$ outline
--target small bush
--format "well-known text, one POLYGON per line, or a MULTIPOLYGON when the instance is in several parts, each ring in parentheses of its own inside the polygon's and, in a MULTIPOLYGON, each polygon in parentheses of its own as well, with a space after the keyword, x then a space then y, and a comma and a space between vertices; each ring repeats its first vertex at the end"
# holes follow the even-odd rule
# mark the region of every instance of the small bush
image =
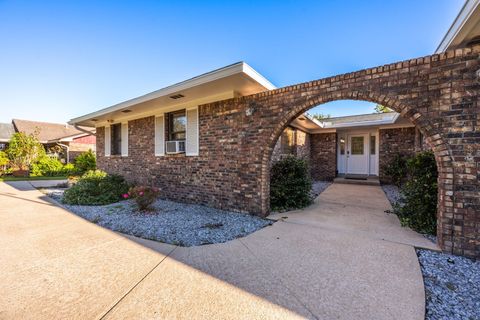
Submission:
POLYGON ((407 157, 400 154, 396 154, 392 160, 386 167, 384 171, 387 177, 392 183, 398 187, 400 187, 406 179, 408 170, 407 167, 407 157))
POLYGON ((303 159, 299 159, 293 156, 288 156, 283 159, 273 164, 271 169, 270 192, 270 205, 273 210, 280 210, 301 208, 311 204, 310 192, 312 183, 311 182, 308 163, 303 159))
POLYGON ((85 172, 91 170, 95 170, 96 168, 96 157, 92 150, 89 150, 89 151, 82 153, 75 158, 74 162, 77 169, 81 172, 85 172))
POLYGON ((64 165, 62 170, 63 174, 68 176, 72 175, 76 175, 80 172, 79 171, 74 164, 70 163, 68 163, 64 165))
POLYGON ((124 198, 133 198, 136 202, 138 206, 140 211, 150 210, 152 205, 159 196, 159 189, 154 187, 137 186, 131 188, 127 194, 123 195, 124 198))
POLYGON ((0 176, 4 175, 6 173, 7 169, 7 165, 9 164, 9 160, 6 153, 2 151, 0 151, 0 176))
POLYGON ((122 194, 128 193, 129 185, 125 182, 124 178, 118 175, 110 175, 100 170, 92 170, 86 172, 71 188, 65 191, 63 199, 63 202, 67 204, 82 205, 103 205, 116 202, 122 199, 122 194))
POLYGON ((64 166, 58 159, 44 155, 39 158, 33 165, 32 163, 31 172, 31 176, 53 176, 64 175, 63 170, 64 166))
POLYGON ((408 181, 400 188, 401 200, 394 205, 394 211, 398 216, 403 226, 408 226, 421 233, 436 234, 437 195, 438 189, 437 181, 438 173, 434 156, 432 152, 428 151, 419 153, 415 156, 407 160, 408 181))

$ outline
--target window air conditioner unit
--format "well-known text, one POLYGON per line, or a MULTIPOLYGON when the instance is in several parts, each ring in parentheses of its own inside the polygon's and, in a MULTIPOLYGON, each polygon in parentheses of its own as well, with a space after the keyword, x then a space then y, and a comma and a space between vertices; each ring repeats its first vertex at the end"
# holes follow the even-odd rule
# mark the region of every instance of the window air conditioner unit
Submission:
POLYGON ((166 153, 169 154, 173 154, 184 153, 185 151, 185 141, 167 141, 166 144, 166 153))

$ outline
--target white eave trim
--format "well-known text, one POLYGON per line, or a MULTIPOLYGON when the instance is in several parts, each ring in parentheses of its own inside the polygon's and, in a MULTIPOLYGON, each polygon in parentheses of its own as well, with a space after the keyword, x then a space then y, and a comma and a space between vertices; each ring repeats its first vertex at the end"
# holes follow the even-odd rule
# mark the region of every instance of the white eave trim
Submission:
POLYGON ((345 122, 336 124, 332 124, 332 122, 328 122, 328 118, 326 121, 322 122, 322 128, 346 128, 350 127, 369 126, 377 126, 389 124, 394 124, 397 120, 400 115, 399 113, 395 113, 390 117, 383 119, 376 120, 360 121, 345 122))
POLYGON ((480 2, 480 0, 467 0, 464 4, 459 13, 452 24, 447 32, 442 39, 435 52, 436 53, 440 53, 446 51, 450 45, 454 40, 457 36, 465 24, 473 13, 480 2))
POLYGON ((159 98, 163 96, 168 96, 181 91, 236 74, 244 73, 268 90, 276 89, 276 87, 246 63, 244 62, 239 62, 234 64, 215 70, 178 83, 158 90, 136 98, 125 101, 107 108, 72 119, 67 123, 71 124, 75 124, 110 113, 114 112, 148 101, 159 98))

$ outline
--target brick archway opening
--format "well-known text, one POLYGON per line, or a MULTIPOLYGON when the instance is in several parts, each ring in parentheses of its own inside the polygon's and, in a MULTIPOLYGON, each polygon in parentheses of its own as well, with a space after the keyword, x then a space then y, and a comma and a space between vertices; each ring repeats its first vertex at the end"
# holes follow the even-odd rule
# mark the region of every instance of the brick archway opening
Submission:
POLYGON ((389 108, 399 113, 404 118, 410 121, 422 134, 425 138, 425 142, 430 150, 434 153, 438 172, 437 228, 437 242, 444 249, 443 238, 443 234, 449 230, 444 230, 442 226, 442 220, 445 214, 445 197, 449 197, 453 191, 453 167, 451 155, 446 143, 440 134, 435 131, 434 127, 427 118, 418 112, 394 98, 378 95, 371 92, 367 93, 357 92, 341 92, 334 95, 323 95, 306 99, 303 103, 292 106, 288 112, 282 116, 269 138, 268 143, 268 147, 264 149, 262 160, 262 174, 261 178, 262 182, 262 206, 265 210, 266 215, 270 212, 270 165, 275 145, 285 128, 295 119, 309 110, 313 108, 330 102, 342 100, 350 100, 363 101, 380 104, 389 108))

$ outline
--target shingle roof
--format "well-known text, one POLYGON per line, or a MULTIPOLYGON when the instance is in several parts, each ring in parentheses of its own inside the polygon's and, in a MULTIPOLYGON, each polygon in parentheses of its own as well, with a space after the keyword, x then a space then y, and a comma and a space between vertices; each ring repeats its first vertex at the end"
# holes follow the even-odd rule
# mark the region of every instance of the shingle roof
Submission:
POLYGON ((0 123, 0 142, 8 142, 15 131, 13 125, 10 123, 0 123))
MULTIPOLYGON (((51 123, 34 121, 14 119, 12 121, 16 131, 23 132, 27 134, 31 134, 37 132, 39 141, 43 143, 50 141, 57 140, 62 138, 69 137, 85 133, 84 131, 78 129, 73 126, 67 124, 51 123)), ((94 129, 85 127, 78 127, 92 133, 94 129)))

